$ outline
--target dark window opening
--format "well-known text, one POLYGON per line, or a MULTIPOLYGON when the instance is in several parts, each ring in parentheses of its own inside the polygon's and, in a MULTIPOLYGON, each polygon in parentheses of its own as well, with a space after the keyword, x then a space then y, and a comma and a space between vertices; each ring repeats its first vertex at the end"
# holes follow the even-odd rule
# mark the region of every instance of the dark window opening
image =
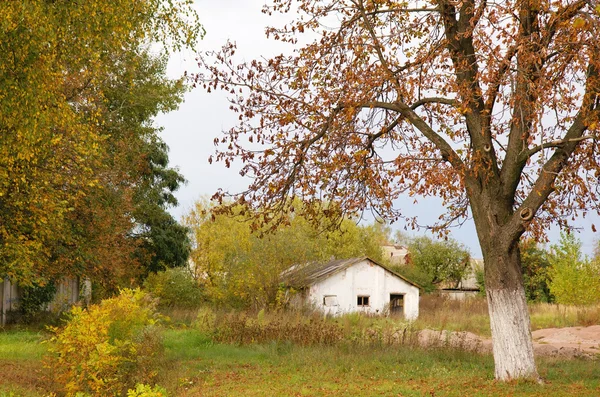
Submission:
POLYGON ((358 296, 357 299, 357 305, 362 307, 369 306, 369 296, 358 296))

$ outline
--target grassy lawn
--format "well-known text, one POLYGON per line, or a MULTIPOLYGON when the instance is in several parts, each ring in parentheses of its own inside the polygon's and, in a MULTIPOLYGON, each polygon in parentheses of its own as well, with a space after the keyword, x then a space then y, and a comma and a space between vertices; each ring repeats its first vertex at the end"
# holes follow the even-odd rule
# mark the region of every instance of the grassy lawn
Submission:
MULTIPOLYGON (((195 329, 172 329, 165 332, 165 357, 158 383, 168 389, 172 396, 420 396, 600 396, 600 366, 597 361, 547 359, 539 361, 539 371, 546 380, 546 385, 522 382, 504 384, 493 381, 493 361, 491 357, 457 351, 429 350, 399 346, 356 347, 351 345, 304 347, 283 343, 243 346, 216 344, 195 329)), ((43 368, 41 358, 45 351, 45 344, 39 344, 43 339, 39 334, 21 331, 0 332, 0 396, 47 396, 53 388, 48 380, 49 371, 43 368)))
POLYGON ((493 361, 491 357, 454 351, 440 350, 427 351, 408 347, 298 347, 286 344, 274 344, 238 347, 230 345, 217 345, 193 330, 170 330, 166 336, 166 369, 161 376, 161 384, 178 396, 549 396, 600 396, 600 367, 597 362, 576 360, 572 361, 544 360, 539 362, 540 372, 547 382, 544 386, 526 382, 504 384, 493 381, 493 361))
POLYGON ((46 351, 46 346, 43 342, 43 335, 39 333, 24 331, 12 331, 8 332, 0 332, 0 397, 25 396, 42 396, 47 394, 48 384, 48 376, 42 365, 42 357, 46 351))

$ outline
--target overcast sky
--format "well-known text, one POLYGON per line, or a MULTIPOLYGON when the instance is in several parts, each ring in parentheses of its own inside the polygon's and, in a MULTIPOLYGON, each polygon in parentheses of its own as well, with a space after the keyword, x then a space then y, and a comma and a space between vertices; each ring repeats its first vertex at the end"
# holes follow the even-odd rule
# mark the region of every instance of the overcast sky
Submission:
MULTIPOLYGON (((177 167, 189 182, 176 193, 181 205, 171 211, 178 219, 189 210, 197 199, 203 196, 210 196, 220 188, 232 192, 239 192, 247 186, 249 181, 238 174, 240 163, 235 163, 229 170, 220 163, 208 164, 208 157, 216 151, 212 141, 223 132, 236 124, 237 116, 229 111, 229 105, 225 97, 219 92, 208 94, 200 88, 186 94, 185 101, 177 111, 157 117, 157 124, 165 127, 162 136, 170 148, 171 165, 177 167)), ((237 42, 239 59, 249 60, 264 56, 269 57, 287 50, 286 46, 265 38, 264 31, 266 25, 282 26, 291 16, 266 16, 260 12, 265 0, 196 0, 196 5, 207 34, 198 46, 198 51, 217 50, 228 40, 237 42)), ((419 203, 414 205, 414 198, 405 197, 395 204, 407 215, 418 214, 421 224, 432 223, 443 210, 439 200, 433 199, 425 200, 418 198, 419 203)), ((167 72, 173 77, 180 77, 185 70, 193 74, 199 71, 193 52, 172 55, 167 72)), ((481 253, 472 220, 460 228, 452 230, 452 236, 467 246, 474 257, 480 257, 481 253)), ((589 228, 594 221, 599 228, 600 222, 596 216, 593 220, 589 217, 579 222, 584 229, 578 236, 582 239, 584 252, 591 255, 596 237, 589 228)), ((556 242, 558 238, 558 231, 554 230, 550 234, 551 241, 556 242)), ((391 226, 395 229, 402 229, 404 225, 400 223, 391 226)), ((427 233, 422 230, 411 234, 427 233)))

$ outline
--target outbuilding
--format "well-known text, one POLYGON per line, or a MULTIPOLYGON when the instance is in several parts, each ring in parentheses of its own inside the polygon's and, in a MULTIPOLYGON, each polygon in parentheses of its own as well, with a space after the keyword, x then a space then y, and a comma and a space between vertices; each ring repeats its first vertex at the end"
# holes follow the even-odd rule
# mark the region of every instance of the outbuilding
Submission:
POLYGON ((367 257, 334 260, 324 263, 314 263, 293 266, 282 274, 285 284, 295 289, 298 293, 291 302, 295 305, 307 304, 327 314, 336 315, 354 312, 362 312, 372 314, 384 314, 401 315, 408 319, 414 319, 418 318, 420 286, 385 266, 367 257))

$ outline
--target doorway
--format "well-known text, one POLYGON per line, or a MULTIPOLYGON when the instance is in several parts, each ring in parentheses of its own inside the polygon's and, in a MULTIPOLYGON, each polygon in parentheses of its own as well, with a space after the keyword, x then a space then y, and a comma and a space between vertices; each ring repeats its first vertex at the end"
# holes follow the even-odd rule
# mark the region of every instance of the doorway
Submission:
POLYGON ((393 315, 404 315, 404 294, 390 294, 390 314, 393 315))

